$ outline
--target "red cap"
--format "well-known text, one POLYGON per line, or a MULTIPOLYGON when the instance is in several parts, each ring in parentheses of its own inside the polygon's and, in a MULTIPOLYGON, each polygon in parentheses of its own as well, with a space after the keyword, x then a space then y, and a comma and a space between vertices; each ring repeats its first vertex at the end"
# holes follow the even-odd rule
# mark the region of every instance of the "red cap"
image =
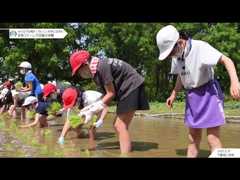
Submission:
POLYGON ((46 97, 51 93, 57 92, 56 91, 56 86, 51 83, 47 83, 49 84, 44 85, 43 90, 43 96, 46 97))
POLYGON ((81 66, 82 65, 86 63, 90 56, 91 56, 89 52, 85 50, 79 50, 81 51, 74 52, 70 57, 70 62, 72 70, 72 76, 74 76, 77 71, 81 66))
POLYGON ((77 99, 78 94, 76 89, 72 88, 68 88, 63 92, 62 97, 63 102, 64 106, 64 109, 71 108, 73 107, 77 99))
POLYGON ((3 87, 9 88, 10 89, 11 88, 13 84, 9 81, 5 81, 7 82, 4 82, 3 87))

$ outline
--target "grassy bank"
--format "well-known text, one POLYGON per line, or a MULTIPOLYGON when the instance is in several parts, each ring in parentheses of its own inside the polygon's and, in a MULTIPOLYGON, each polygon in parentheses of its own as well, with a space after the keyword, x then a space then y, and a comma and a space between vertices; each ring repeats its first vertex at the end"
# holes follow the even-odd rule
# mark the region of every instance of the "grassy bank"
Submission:
MULTIPOLYGON (((224 102, 224 109, 226 116, 240 116, 240 101, 229 100, 224 102)), ((150 110, 148 111, 144 111, 144 113, 154 114, 169 113, 172 111, 166 106, 165 102, 150 102, 150 110)), ((184 113, 185 107, 185 102, 175 102, 173 107, 172 112, 177 113, 184 113)), ((110 112, 115 112, 116 110, 116 106, 111 106, 110 108, 110 112)), ((138 111, 141 112, 143 111, 138 111)))

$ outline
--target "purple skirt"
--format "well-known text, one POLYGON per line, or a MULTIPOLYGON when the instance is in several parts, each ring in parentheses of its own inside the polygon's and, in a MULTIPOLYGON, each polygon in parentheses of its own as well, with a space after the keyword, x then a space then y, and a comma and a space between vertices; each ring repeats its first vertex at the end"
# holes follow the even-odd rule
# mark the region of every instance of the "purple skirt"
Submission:
POLYGON ((186 98, 185 120, 185 123, 187 127, 194 128, 208 128, 220 126, 224 124, 225 124, 225 117, 223 107, 224 96, 217 80, 212 80, 200 87, 192 89, 187 91, 186 98))

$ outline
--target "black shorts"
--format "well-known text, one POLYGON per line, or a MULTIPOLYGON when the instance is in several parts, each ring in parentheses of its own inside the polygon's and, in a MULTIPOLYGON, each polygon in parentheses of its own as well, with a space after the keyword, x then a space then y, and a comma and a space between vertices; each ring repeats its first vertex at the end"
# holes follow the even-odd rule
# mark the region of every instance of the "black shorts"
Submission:
POLYGON ((127 113, 128 112, 138 110, 149 110, 149 105, 147 97, 145 92, 144 85, 143 83, 142 85, 141 85, 130 93, 127 97, 117 103, 117 114, 127 113))

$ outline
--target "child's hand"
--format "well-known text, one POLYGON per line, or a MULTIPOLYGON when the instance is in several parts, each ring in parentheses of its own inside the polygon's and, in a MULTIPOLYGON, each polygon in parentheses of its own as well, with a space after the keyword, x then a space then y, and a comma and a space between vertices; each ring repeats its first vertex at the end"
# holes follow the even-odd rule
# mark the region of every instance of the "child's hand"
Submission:
POLYGON ((93 125, 97 128, 102 127, 103 123, 103 121, 104 120, 100 119, 95 123, 93 125))
POLYGON ((240 84, 238 83, 231 83, 230 90, 231 96, 235 99, 240 99, 240 84))
POLYGON ((64 137, 60 136, 62 137, 59 137, 58 142, 61 146, 62 145, 64 144, 64 137))
POLYGON ((176 96, 172 95, 167 99, 166 104, 168 108, 172 108, 173 107, 173 103, 175 99, 175 97, 176 96))
POLYGON ((64 110, 64 108, 61 109, 55 113, 55 116, 61 116, 63 114, 64 110))

